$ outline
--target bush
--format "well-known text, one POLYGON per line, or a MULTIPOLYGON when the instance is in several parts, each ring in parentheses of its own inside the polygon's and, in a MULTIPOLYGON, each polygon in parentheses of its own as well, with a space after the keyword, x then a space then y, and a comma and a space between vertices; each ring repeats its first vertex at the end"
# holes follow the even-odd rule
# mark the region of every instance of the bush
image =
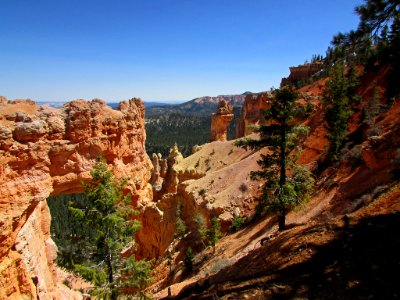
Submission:
POLYGON ((203 188, 199 190, 198 195, 202 197, 204 197, 206 194, 206 190, 203 188))
POLYGON ((213 217, 211 220, 211 227, 207 232, 208 244, 213 247, 213 251, 215 252, 215 245, 222 235, 221 231, 220 230, 221 227, 219 219, 217 217, 213 217))
POLYGON ((187 229, 185 224, 183 220, 178 216, 176 220, 176 235, 177 237, 181 237, 185 235, 187 229))
POLYGON ((184 236, 187 230, 185 223, 182 218, 181 214, 181 204, 179 204, 177 205, 176 216, 176 232, 175 236, 178 237, 184 236))
POLYGON ((248 191, 249 188, 248 187, 247 183, 243 183, 239 186, 239 190, 242 192, 244 192, 248 191))
POLYGON ((187 272, 191 272, 193 269, 193 263, 194 255, 192 250, 190 246, 189 246, 186 251, 186 253, 184 259, 184 263, 185 269, 187 272))
POLYGON ((246 219, 242 217, 238 216, 235 216, 232 220, 232 225, 231 223, 230 229, 232 232, 236 232, 241 228, 242 228, 246 221, 246 219))

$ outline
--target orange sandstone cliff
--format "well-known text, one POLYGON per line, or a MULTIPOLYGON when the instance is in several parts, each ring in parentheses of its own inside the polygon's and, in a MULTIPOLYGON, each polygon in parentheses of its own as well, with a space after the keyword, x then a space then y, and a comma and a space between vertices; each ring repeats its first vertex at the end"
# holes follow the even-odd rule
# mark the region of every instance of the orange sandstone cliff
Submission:
POLYGON ((58 280, 59 272, 54 263, 58 249, 50 237, 50 215, 46 200, 47 196, 83 192, 81 182, 90 180, 90 171, 99 156, 103 156, 113 168, 116 178, 128 178, 127 192, 132 192, 134 205, 146 205, 152 197, 151 187, 148 183, 150 175, 151 163, 145 151, 144 144, 146 136, 144 126, 144 104, 139 98, 121 102, 117 111, 107 106, 103 100, 95 99, 89 102, 82 100, 73 101, 66 104, 60 109, 39 106, 30 100, 20 100, 10 101, 0 96, 0 268, 0 299, 80 299, 81 295, 68 289, 58 280))
POLYGON ((211 117, 211 142, 216 141, 227 141, 227 128, 230 122, 233 120, 234 116, 232 113, 233 108, 232 104, 226 102, 225 100, 221 100, 217 109, 216 113, 213 113, 211 117))
POLYGON ((262 110, 268 109, 272 96, 270 93, 261 93, 257 94, 248 94, 242 107, 240 116, 237 120, 236 125, 236 138, 244 137, 252 133, 252 126, 257 126, 264 122, 264 117, 261 111, 262 110))

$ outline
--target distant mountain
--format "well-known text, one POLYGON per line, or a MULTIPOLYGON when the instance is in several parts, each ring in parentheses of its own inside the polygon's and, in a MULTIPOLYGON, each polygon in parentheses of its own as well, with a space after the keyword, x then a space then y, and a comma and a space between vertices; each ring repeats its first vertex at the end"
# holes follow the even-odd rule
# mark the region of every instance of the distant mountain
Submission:
POLYGON ((167 107, 163 106, 153 106, 146 109, 146 116, 150 117, 154 115, 169 113, 179 113, 184 114, 208 116, 215 111, 218 105, 219 101, 224 100, 231 103, 234 106, 242 106, 244 102, 246 96, 252 92, 247 92, 237 95, 229 95, 209 96, 199 97, 184 103, 175 105, 171 105, 167 107))

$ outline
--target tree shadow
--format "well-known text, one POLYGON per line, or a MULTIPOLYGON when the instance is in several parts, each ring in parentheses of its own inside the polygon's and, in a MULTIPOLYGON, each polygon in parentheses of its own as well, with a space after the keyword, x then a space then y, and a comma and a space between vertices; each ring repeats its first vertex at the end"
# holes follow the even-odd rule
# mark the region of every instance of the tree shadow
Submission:
POLYGON ((256 288, 263 291, 266 299, 290 299, 300 297, 306 297, 310 299, 391 299, 400 297, 400 285, 398 281, 398 275, 400 271, 400 213, 381 215, 364 218, 355 224, 341 227, 337 226, 329 229, 334 238, 327 243, 320 243, 318 236, 325 228, 320 224, 308 227, 299 232, 282 232, 277 239, 251 252, 234 264, 203 280, 186 286, 175 299, 212 299, 216 295, 220 297, 226 295, 239 295, 245 291, 256 288), (310 237, 315 235, 308 245, 313 254, 308 258, 286 267, 282 263, 282 257, 289 256, 298 257, 301 253, 295 243, 288 243, 292 239, 303 237, 310 237), (278 256, 281 258, 280 262, 272 260, 278 256))

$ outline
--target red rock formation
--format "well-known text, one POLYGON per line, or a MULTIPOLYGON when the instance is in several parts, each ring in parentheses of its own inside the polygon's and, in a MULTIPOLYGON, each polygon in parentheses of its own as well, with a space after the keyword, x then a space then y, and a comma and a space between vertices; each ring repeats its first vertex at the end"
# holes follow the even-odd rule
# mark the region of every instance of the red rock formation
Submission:
POLYGON ((269 108, 269 103, 272 99, 271 93, 260 93, 256 95, 252 94, 247 95, 243 106, 242 107, 240 116, 236 124, 236 138, 244 137, 252 133, 251 126, 256 126, 265 121, 263 115, 261 111, 269 108))
POLYGON ((101 100, 96 99, 89 102, 82 100, 73 101, 64 105, 61 109, 37 106, 33 101, 7 101, 4 97, 0 99, 0 212, 0 299, 36 299, 37 295, 42 299, 73 299, 79 297, 66 290, 64 285, 57 283, 57 271, 53 263, 56 253, 56 247, 50 237, 50 214, 45 200, 50 195, 82 192, 81 182, 90 180, 90 171, 99 155, 103 155, 109 164, 113 166, 116 177, 128 178, 127 191, 132 192, 134 204, 150 202, 151 196, 151 187, 147 183, 150 176, 150 162, 144 148, 145 137, 144 120, 144 103, 138 99, 121 102, 118 110, 113 110, 101 100), (37 278, 36 287, 33 281, 33 277, 37 278))
POLYGON ((153 188, 153 201, 158 201, 161 197, 163 195, 167 193, 176 193, 177 189, 177 186, 179 182, 177 176, 174 166, 180 162, 184 158, 180 152, 176 143, 171 149, 167 159, 162 159, 161 154, 153 154, 152 160, 153 166, 152 174, 150 182, 153 188))
POLYGON ((213 113, 211 117, 211 142, 216 141, 227 141, 227 128, 230 122, 233 120, 234 116, 232 113, 233 108, 232 104, 226 102, 225 100, 221 100, 217 109, 216 113, 213 113))
POLYGON ((304 64, 305 65, 300 65, 296 67, 290 67, 290 73, 289 77, 285 78, 282 78, 281 85, 282 86, 289 84, 291 84, 309 79, 315 74, 319 71, 323 69, 323 62, 319 61, 316 61, 316 62, 304 64))

